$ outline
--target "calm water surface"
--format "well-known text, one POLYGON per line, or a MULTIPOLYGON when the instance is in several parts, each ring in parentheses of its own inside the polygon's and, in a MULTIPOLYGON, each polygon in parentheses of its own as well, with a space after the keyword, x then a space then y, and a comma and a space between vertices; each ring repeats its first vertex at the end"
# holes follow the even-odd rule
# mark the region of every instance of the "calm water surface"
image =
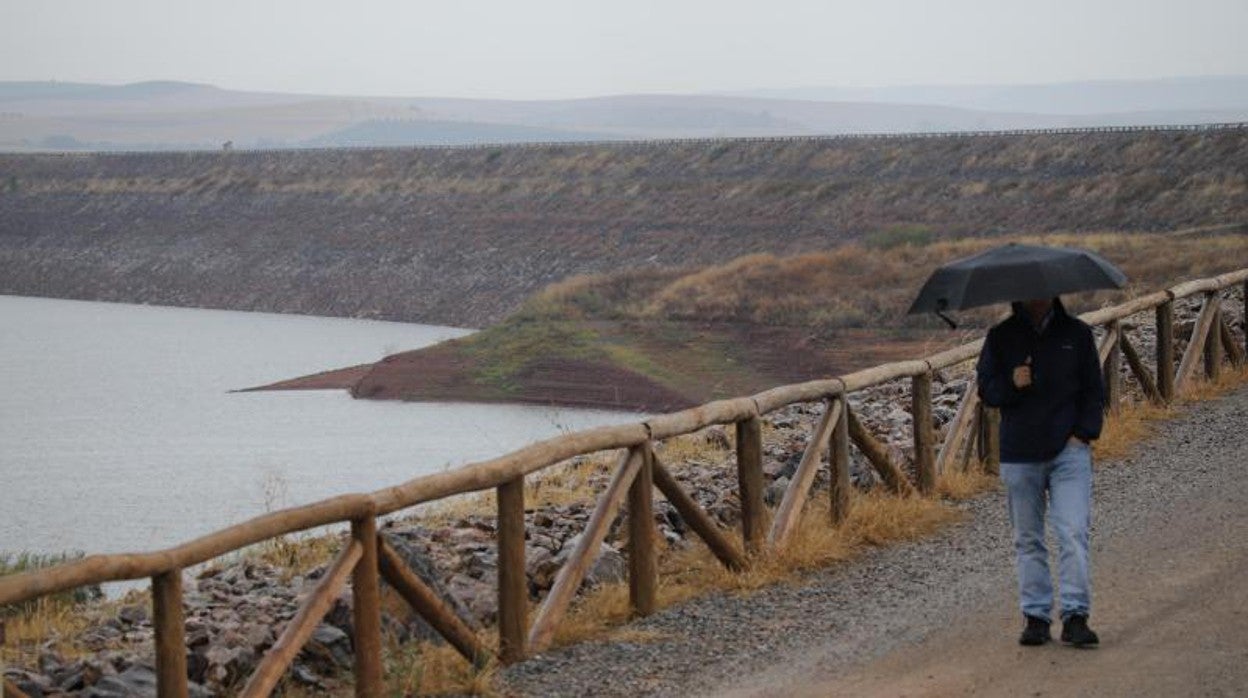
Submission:
POLYGON ((150 550, 178 543, 269 510, 396 484, 412 477, 498 455, 565 430, 626 421, 636 417, 615 413, 533 407, 355 401, 342 391, 233 393, 229 391, 336 367, 375 361, 386 355, 466 334, 467 330, 397 323, 0 296, 0 548, 0 552, 81 550, 90 553, 150 550))

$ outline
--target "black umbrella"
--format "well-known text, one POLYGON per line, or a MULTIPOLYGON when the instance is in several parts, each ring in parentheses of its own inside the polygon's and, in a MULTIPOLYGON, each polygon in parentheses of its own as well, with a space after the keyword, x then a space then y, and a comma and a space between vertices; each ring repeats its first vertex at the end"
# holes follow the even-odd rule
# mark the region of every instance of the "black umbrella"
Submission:
POLYGON ((907 313, 935 312, 951 325, 955 326, 943 311, 960 310, 1003 302, 1054 297, 1063 294, 1097 289, 1122 288, 1127 278, 1119 269, 1095 253, 1080 249, 1026 245, 1013 243, 955 261, 938 268, 927 281, 907 313))

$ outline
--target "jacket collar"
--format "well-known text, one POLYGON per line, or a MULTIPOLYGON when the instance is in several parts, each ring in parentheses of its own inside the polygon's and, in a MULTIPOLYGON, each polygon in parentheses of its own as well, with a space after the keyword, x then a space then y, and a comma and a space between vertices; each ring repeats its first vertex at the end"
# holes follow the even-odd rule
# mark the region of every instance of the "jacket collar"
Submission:
MULTIPOLYGON (((1012 316, 1015 320, 1034 332, 1035 328, 1021 301, 1016 301, 1011 303, 1011 307, 1013 312, 1012 316)), ((1046 330, 1054 325, 1054 322, 1063 321, 1070 316, 1058 296, 1053 298, 1052 316, 1046 326, 1046 330)))

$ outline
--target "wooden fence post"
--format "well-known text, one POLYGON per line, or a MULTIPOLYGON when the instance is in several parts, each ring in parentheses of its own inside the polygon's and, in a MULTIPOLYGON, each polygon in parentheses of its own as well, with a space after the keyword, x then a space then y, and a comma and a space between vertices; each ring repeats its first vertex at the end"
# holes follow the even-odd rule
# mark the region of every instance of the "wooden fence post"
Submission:
POLYGON ((742 532, 747 554, 755 554, 761 552, 765 535, 763 491, 761 419, 754 416, 736 423, 736 444, 739 492, 741 504, 742 532))
POLYGON ((1223 315, 1219 324, 1222 346, 1235 368, 1242 368, 1245 362, 1245 356, 1244 352, 1237 343, 1224 314, 1223 315))
POLYGON ((1000 475, 1000 413, 998 408, 983 405, 980 422, 982 430, 982 437, 983 450, 981 455, 986 473, 992 475, 1000 475))
POLYGON ((1120 369, 1121 363, 1121 325, 1118 320, 1114 320, 1106 325, 1111 345, 1102 370, 1105 389, 1105 411, 1112 415, 1118 415, 1122 393, 1122 385, 1120 369))
POLYGON ((836 398, 841 407, 839 415, 831 435, 829 459, 830 471, 830 505, 831 521, 833 525, 839 525, 848 517, 852 485, 850 480, 849 465, 849 449, 850 439, 848 431, 848 418, 849 406, 845 396, 836 398))
POLYGON ((522 475, 497 487, 498 562, 499 648, 500 658, 504 665, 522 660, 526 654, 526 645, 528 600, 525 551, 524 480, 522 475))
POLYGON ((596 505, 574 550, 559 572, 529 631, 527 642, 528 652, 542 652, 549 646, 559 625, 589 569, 598 556, 603 542, 645 458, 639 447, 633 447, 624 453, 606 489, 599 496, 596 505))
POLYGON ((932 425, 932 410, 931 395, 932 373, 929 371, 912 377, 912 425, 914 452, 918 489, 923 494, 931 494, 935 487, 934 435, 932 425))
POLYGON ((647 442, 643 448, 643 462, 629 489, 628 502, 628 550, 630 605, 635 616, 645 616, 654 613, 657 607, 658 570, 656 544, 657 533, 654 518, 652 500, 654 487, 653 480, 653 465, 654 457, 651 445, 647 442))
POLYGON ((1205 362, 1205 354, 1210 342, 1211 329, 1218 310, 1219 302, 1217 294, 1213 292, 1206 295, 1196 320, 1191 338, 1181 360, 1175 379, 1175 388, 1180 395, 1185 392, 1194 374, 1198 363, 1206 363, 1206 371, 1210 371, 1211 362, 1205 362))
POLYGON ((1167 404, 1173 401, 1175 394, 1175 366, 1173 314, 1173 301, 1169 300, 1157 306, 1155 311, 1156 323, 1156 336, 1157 388, 1162 402, 1167 404))
POLYGON ((188 694, 186 651, 184 636, 185 630, 183 605, 182 570, 176 569, 152 577, 153 626, 155 637, 155 651, 158 695, 162 698, 185 698, 188 694))
POLYGON ((381 618, 379 572, 376 520, 371 513, 351 522, 351 537, 362 545, 361 559, 356 563, 352 576, 355 679, 355 695, 359 698, 379 698, 384 691, 382 655, 381 618))
POLYGON ((857 418, 846 402, 848 417, 848 428, 850 437, 873 466, 886 486, 899 496, 910 496, 916 491, 905 474, 889 457, 887 448, 872 436, 857 418))
POLYGON ((947 428, 945 437, 937 452, 935 463, 936 473, 938 477, 947 470, 954 468, 965 469, 965 459, 961 457, 968 452, 967 445, 976 443, 978 439, 975 427, 979 410, 979 399, 977 391, 977 381, 972 378, 967 385, 954 417, 947 428))
POLYGON ((264 655, 243 688, 237 695, 241 698, 263 698, 269 696, 296 657, 314 633, 316 628, 334 604, 338 596, 355 570, 362 557, 364 547, 358 540, 352 539, 339 553, 282 631, 274 644, 264 655))
POLYGON ((1154 378, 1142 361, 1131 342, 1124 334, 1120 334, 1119 343, 1124 357, 1148 399, 1155 404, 1163 403, 1154 378))
POLYGON ((386 540, 382 534, 378 540, 378 553, 381 575, 424 621, 444 638, 475 666, 484 667, 495 654, 481 643, 474 630, 453 611, 439 594, 425 584, 424 580, 410 569, 405 562, 386 540))
POLYGON ((651 464, 655 484, 694 532, 701 537, 713 554, 729 569, 735 571, 743 570, 747 565, 744 557, 727 536, 721 532, 717 523, 704 512, 698 503, 681 488, 678 482, 655 456, 651 464))
POLYGON ((842 407, 842 402, 826 399, 824 413, 816 424, 796 469, 773 516, 767 542, 772 548, 783 548, 793 533, 797 530, 801 515, 822 460, 825 449, 829 446, 832 433, 842 407))
POLYGON ((1218 306, 1212 311, 1213 317, 1212 324, 1204 348, 1204 366, 1206 378, 1211 381, 1215 381, 1220 377, 1223 357, 1223 350, 1221 338, 1221 319, 1220 296, 1216 292, 1209 295, 1210 302, 1218 306))

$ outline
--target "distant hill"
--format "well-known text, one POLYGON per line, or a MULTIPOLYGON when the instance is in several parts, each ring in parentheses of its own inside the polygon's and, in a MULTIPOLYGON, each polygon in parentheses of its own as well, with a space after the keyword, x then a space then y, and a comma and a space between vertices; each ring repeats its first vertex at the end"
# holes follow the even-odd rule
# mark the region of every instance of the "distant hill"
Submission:
POLYGON ((1025 86, 762 90, 740 95, 623 95, 571 100, 493 100, 416 97, 351 97, 233 91, 202 84, 163 81, 114 86, 47 82, 0 82, 0 152, 79 150, 219 150, 227 141, 237 148, 402 146, 547 141, 574 141, 1000 130, 1102 126, 1125 126, 1248 121, 1248 76, 1125 82, 1099 82, 1025 86))
POLYGON ((305 141, 299 145, 309 147, 396 147, 418 145, 455 145, 482 143, 570 142, 592 140, 612 140, 611 134, 571 131, 518 125, 408 119, 367 120, 305 141))
POLYGON ((773 99, 939 105, 964 109, 1071 116, 1070 117, 1148 112, 1170 113, 1199 112, 1242 114, 1248 109, 1248 75, 1171 78, 1127 81, 1121 80, 1086 81, 1050 84, 963 86, 916 86, 861 88, 816 87, 750 90, 734 93, 739 96, 760 97, 773 99))

